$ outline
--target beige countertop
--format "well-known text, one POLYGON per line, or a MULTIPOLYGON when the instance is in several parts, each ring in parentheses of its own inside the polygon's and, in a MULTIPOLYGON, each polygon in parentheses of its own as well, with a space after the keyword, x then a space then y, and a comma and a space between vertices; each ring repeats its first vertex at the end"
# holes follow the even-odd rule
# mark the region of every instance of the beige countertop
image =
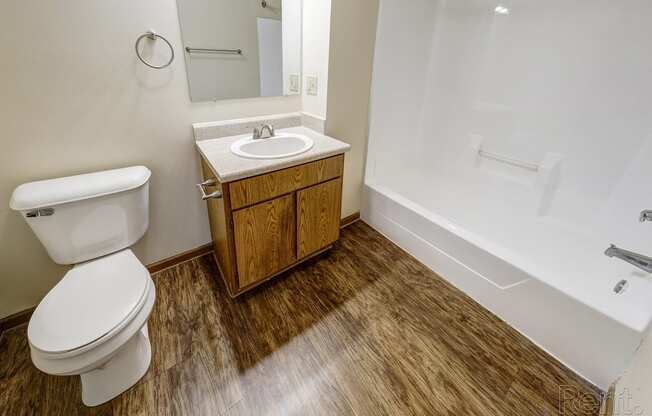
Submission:
POLYGON ((305 127, 291 127, 277 130, 277 134, 292 133, 304 135, 313 139, 314 145, 309 151, 292 157, 277 159, 248 159, 233 154, 230 149, 231 145, 238 140, 251 135, 251 133, 240 135, 196 141, 197 148, 213 170, 220 182, 225 183, 301 164, 350 151, 350 145, 305 127))

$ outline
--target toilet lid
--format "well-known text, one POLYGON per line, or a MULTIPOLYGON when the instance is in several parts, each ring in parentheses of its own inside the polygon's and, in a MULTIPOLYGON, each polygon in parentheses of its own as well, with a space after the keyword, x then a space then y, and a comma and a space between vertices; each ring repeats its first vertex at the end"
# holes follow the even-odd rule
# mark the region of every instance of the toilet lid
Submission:
POLYGON ((77 265, 65 275, 63 279, 46 295, 34 312, 28 326, 28 337, 31 345, 44 352, 57 353, 78 349, 95 341, 129 322, 131 317, 143 306, 149 284, 149 273, 131 251, 127 249, 101 258, 77 265))

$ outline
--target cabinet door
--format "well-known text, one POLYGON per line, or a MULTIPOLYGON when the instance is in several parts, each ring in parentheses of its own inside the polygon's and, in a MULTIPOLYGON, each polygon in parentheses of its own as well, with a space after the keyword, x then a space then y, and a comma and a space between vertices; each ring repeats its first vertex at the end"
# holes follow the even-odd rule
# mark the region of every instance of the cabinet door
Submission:
POLYGON ((286 196, 233 212, 234 228, 239 285, 240 289, 244 288, 268 277, 292 264, 296 261, 296 224, 294 200, 294 193, 286 196))
POLYGON ((313 253, 335 242, 339 237, 341 209, 341 190, 342 184, 341 177, 333 180, 301 190, 297 192, 298 239, 298 258, 300 259, 313 253))

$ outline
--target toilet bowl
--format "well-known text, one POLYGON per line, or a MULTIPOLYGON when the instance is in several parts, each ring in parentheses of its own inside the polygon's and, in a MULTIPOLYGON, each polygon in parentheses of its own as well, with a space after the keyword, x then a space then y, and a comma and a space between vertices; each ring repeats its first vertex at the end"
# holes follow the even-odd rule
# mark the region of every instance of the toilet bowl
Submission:
POLYGON ((155 298, 154 285, 146 269, 136 258, 129 249, 74 267, 44 298, 34 312, 28 326, 28 337, 33 364, 42 371, 54 375, 80 375, 82 382, 82 401, 89 406, 99 405, 118 395, 136 383, 145 373, 151 361, 151 351, 147 329, 147 320, 151 312, 155 298))
POLYGON ((56 263, 75 265, 48 293, 37 306, 29 322, 27 335, 33 364, 45 373, 61 376, 81 376, 82 402, 88 406, 97 406, 110 400, 128 389, 145 375, 151 361, 151 348, 147 324, 155 299, 155 287, 148 271, 129 248, 142 237, 148 227, 148 185, 150 171, 142 166, 29 183, 14 190, 10 206, 21 213, 56 263))

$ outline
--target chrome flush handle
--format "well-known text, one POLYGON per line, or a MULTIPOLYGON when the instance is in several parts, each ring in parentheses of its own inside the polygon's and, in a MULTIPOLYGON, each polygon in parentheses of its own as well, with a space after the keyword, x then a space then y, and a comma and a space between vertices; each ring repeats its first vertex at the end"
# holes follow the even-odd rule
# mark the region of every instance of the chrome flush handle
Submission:
POLYGON ((206 194, 204 187, 207 186, 213 186, 217 184, 217 180, 213 178, 214 179, 209 179, 199 184, 197 184, 197 186, 200 190, 202 198, 202 200, 215 199, 217 199, 222 198, 223 194, 220 190, 216 190, 216 191, 210 194, 206 194))
POLYGON ((43 216, 51 216, 55 213, 55 209, 50 207, 46 207, 48 208, 42 208, 31 210, 24 215, 28 218, 33 218, 43 216))
POLYGON ((643 210, 640 215, 639 220, 641 222, 652 221, 652 210, 643 210))

